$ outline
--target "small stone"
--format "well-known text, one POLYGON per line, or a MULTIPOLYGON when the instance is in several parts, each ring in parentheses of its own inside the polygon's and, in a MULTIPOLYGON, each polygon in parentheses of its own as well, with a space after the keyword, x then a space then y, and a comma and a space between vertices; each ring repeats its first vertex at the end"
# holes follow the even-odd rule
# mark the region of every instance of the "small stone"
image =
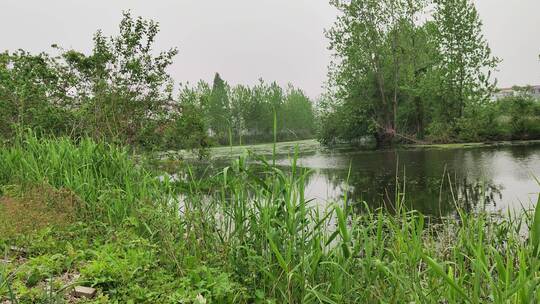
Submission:
POLYGON ((10 249, 13 251, 24 253, 28 252, 27 251, 26 249, 15 246, 11 246, 10 249))
POLYGON ((94 297, 96 293, 96 289, 90 287, 80 286, 76 286, 74 289, 73 294, 75 297, 79 297, 92 298, 94 297))

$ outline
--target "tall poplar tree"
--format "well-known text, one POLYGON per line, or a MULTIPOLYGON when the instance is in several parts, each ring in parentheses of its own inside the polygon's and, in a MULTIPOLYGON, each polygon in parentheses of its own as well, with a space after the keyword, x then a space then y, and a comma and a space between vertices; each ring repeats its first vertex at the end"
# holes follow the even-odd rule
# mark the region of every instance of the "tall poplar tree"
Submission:
POLYGON ((471 0, 434 0, 435 6, 435 12, 433 16, 436 30, 435 38, 438 46, 438 67, 440 83, 438 88, 440 92, 439 119, 450 127, 454 125, 459 118, 463 117, 466 107, 488 101, 494 89, 495 84, 490 78, 491 72, 496 66, 499 60, 492 56, 491 50, 482 33, 482 23, 474 4, 471 0))
POLYGON ((228 94, 227 85, 218 73, 216 73, 213 82, 212 90, 208 102, 208 107, 209 125, 214 134, 218 139, 223 140, 227 138, 227 133, 230 126, 230 111, 228 94))
POLYGON ((425 7, 424 1, 392 0, 334 0, 330 2, 342 13, 327 34, 330 41, 330 48, 334 53, 334 59, 330 74, 330 84, 335 87, 339 98, 350 105, 355 103, 357 119, 362 121, 356 129, 361 129, 364 134, 374 133, 379 145, 385 145, 390 143, 398 131, 398 113, 400 98, 404 93, 402 89, 403 75, 406 66, 410 64, 407 59, 412 57, 407 52, 417 52, 417 50, 405 47, 409 38, 405 33, 405 29, 412 29, 411 34, 417 26, 415 18, 425 7))

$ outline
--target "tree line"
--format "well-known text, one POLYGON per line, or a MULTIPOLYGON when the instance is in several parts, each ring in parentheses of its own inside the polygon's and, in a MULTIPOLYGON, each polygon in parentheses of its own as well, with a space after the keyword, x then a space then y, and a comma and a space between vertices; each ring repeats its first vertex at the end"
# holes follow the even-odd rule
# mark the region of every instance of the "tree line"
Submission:
POLYGON ((269 142, 275 139, 280 141, 312 138, 315 133, 315 111, 311 101, 302 90, 297 88, 290 84, 285 88, 280 87, 276 82, 266 83, 261 79, 255 86, 242 85, 230 86, 216 72, 212 85, 202 81, 193 86, 183 84, 180 89, 179 104, 188 105, 203 113, 209 130, 209 136, 220 144, 239 144, 263 142, 269 142))
POLYGON ((29 129, 44 135, 69 136, 76 139, 86 135, 101 140, 152 149, 202 149, 215 144, 233 144, 257 142, 273 139, 274 130, 278 140, 308 138, 313 136, 315 127, 313 104, 302 90, 290 85, 285 88, 260 80, 258 84, 250 87, 245 85, 229 86, 217 73, 211 85, 202 81, 195 85, 184 84, 177 90, 167 71, 178 52, 176 48, 158 52, 153 47, 160 26, 155 21, 132 17, 131 12, 124 12, 118 35, 108 37, 98 30, 93 37, 93 48, 89 54, 53 45, 55 55, 45 53, 33 54, 23 50, 0 53, 0 139, 9 140, 22 130, 29 129))
POLYGON ((397 142, 443 142, 540 137, 539 106, 523 94, 508 100, 492 101, 496 83, 491 76, 500 60, 493 56, 487 42, 482 33, 482 23, 472 0, 332 0, 331 4, 339 10, 340 14, 335 23, 327 32, 334 58, 330 66, 329 89, 321 108, 319 137, 322 143, 351 142, 373 137, 380 147, 397 142), (518 128, 507 121, 517 117, 525 121, 518 128), (515 102, 518 98, 521 106, 515 102))
POLYGON ((167 72, 178 52, 175 48, 159 52, 153 49, 159 30, 158 23, 124 13, 117 36, 107 37, 100 30, 94 34, 92 50, 88 53, 53 45, 55 54, 32 54, 23 50, 0 53, 0 140, 9 140, 22 130, 29 129, 44 135, 69 136, 75 139, 87 136, 97 139, 149 149, 204 149, 212 145, 239 144, 312 138, 316 135, 323 144, 361 141, 372 138, 381 146, 399 142, 444 142, 540 138, 540 105, 523 90, 516 89, 518 95, 494 101, 492 97, 496 83, 490 77, 498 62, 482 34, 482 22, 471 0, 332 0, 331 4, 341 12, 333 26, 326 31, 334 57, 329 69, 328 91, 316 106, 302 90, 291 85, 284 87, 261 80, 255 85, 229 85, 217 72, 212 83, 181 84, 177 88, 167 72))

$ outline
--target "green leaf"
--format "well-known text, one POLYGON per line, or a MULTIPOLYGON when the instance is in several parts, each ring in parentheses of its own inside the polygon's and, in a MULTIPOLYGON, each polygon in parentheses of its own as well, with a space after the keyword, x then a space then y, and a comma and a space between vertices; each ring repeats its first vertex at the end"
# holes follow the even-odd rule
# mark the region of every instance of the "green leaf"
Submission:
POLYGON ((448 275, 444 270, 442 266, 440 265, 434 260, 428 256, 426 254, 422 253, 422 257, 423 259, 439 277, 441 277, 445 282, 462 296, 467 302, 471 302, 470 298, 467 295, 463 289, 455 282, 453 278, 448 275))
POLYGON ((288 271, 287 263, 281 254, 278 248, 273 240, 270 235, 267 234, 267 237, 269 241, 270 246, 272 251, 276 257, 280 266, 283 270, 283 271, 287 273, 288 271))

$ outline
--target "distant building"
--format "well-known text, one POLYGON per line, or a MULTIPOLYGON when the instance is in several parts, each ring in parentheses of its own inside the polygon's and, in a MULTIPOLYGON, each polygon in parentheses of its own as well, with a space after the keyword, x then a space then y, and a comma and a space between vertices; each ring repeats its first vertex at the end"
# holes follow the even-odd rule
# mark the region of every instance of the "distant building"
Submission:
POLYGON ((497 100, 502 98, 516 96, 519 94, 523 94, 524 92, 531 95, 533 97, 537 99, 540 99, 540 85, 533 85, 531 86, 526 86, 522 87, 516 86, 509 88, 499 88, 494 94, 492 99, 497 100))
POLYGON ((535 85, 537 86, 532 86, 531 89, 533 90, 532 94, 535 98, 540 99, 540 85, 535 85))

